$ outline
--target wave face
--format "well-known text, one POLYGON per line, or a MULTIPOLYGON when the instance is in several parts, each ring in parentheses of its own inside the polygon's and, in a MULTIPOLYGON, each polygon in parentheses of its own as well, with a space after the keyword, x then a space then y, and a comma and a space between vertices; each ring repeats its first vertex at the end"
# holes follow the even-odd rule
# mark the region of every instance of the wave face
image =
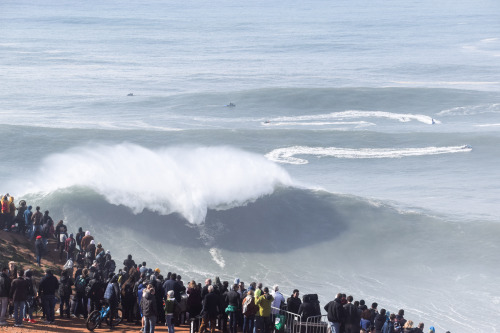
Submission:
POLYGON ((162 271, 173 271, 198 281, 207 277, 217 276, 229 280, 239 277, 248 283, 253 280, 271 284, 278 281, 282 290, 290 291, 299 285, 302 293, 320 293, 322 305, 330 300, 338 290, 348 290, 360 298, 375 300, 392 310, 404 307, 414 320, 436 323, 453 321, 454 330, 465 331, 471 325, 481 331, 487 329, 482 316, 494 315, 496 308, 487 306, 472 308, 463 300, 471 292, 480 293, 488 305, 499 299, 495 292, 499 267, 495 264, 498 247, 495 236, 500 232, 500 223, 484 223, 479 225, 450 223, 421 213, 402 212, 380 202, 293 187, 280 188, 245 205, 223 210, 208 209, 204 224, 194 225, 178 214, 160 215, 147 209, 135 215, 128 207, 110 204, 104 196, 88 188, 68 187, 45 195, 31 194, 29 201, 51 209, 52 216, 63 216, 72 231, 82 227, 97 237, 119 262, 131 253, 139 260, 158 265, 162 271), (471 244, 486 244, 492 251, 485 252, 483 246, 462 247, 464 243, 471 244), (470 317, 453 317, 454 313, 470 313, 470 317))
POLYGON ((104 196, 109 203, 126 206, 137 214, 146 209, 164 215, 177 212, 191 223, 198 224, 203 222, 209 209, 221 209, 241 205, 273 192, 277 185, 291 185, 291 180, 287 172, 259 155, 227 147, 172 147, 156 149, 149 149, 137 145, 124 143, 119 145, 96 145, 74 148, 62 153, 53 154, 45 158, 41 163, 40 169, 28 186, 30 192, 39 192, 50 193, 58 190, 76 186, 91 189, 104 196))

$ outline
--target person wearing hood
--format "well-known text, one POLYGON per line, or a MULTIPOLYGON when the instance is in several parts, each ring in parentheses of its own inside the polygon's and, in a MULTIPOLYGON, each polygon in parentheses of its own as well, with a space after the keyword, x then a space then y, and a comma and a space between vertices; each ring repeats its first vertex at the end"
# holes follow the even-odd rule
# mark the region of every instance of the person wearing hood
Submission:
POLYGON ((271 318, 270 320, 271 312, 271 307, 274 300, 273 296, 269 294, 269 290, 266 286, 263 290, 263 294, 256 300, 256 304, 259 308, 259 315, 255 321, 255 332, 262 332, 267 333, 271 324, 271 318))
POLYGON ((104 266, 104 276, 109 276, 110 273, 113 273, 113 275, 116 268, 116 264, 114 260, 112 258, 111 254, 109 250, 106 251, 105 260, 106 260, 104 266))
POLYGON ((386 321, 383 326, 382 328, 382 332, 385 333, 394 333, 396 332, 395 328, 396 320, 396 316, 393 312, 390 316, 389 321, 386 321))
POLYGON ((35 245, 35 249, 36 261, 39 267, 41 266, 41 261, 43 253, 44 255, 45 250, 45 246, 41 235, 37 235, 39 236, 36 236, 35 245))
POLYGON ((28 321, 31 323, 36 323, 36 322, 33 318, 33 311, 35 299, 36 291, 32 278, 32 271, 28 269, 25 273, 25 279, 27 283, 27 298, 24 309, 23 318, 24 316, 24 321, 28 321))
POLYGON ((85 235, 81 240, 80 246, 82 250, 87 251, 87 248, 90 244, 92 240, 94 240, 93 236, 91 236, 90 231, 86 231, 85 234, 85 235))
POLYGON ((339 333, 341 324, 344 322, 344 309, 341 302, 342 294, 338 293, 333 301, 331 301, 323 308, 327 311, 328 317, 328 321, 329 321, 332 333, 339 333))
POLYGON ((166 321, 166 325, 168 326, 168 332, 170 333, 174 333, 175 330, 174 325, 174 316, 177 311, 179 304, 175 298, 174 292, 175 291, 171 290, 167 293, 167 298, 165 301, 165 305, 164 309, 166 321))

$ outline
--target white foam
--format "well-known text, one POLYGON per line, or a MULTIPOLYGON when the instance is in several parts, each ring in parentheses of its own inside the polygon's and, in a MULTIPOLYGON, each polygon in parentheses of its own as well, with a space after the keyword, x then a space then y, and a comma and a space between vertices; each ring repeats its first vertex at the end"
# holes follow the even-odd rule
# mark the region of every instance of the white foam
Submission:
POLYGON ((351 125, 357 127, 361 127, 372 126, 376 125, 374 123, 366 122, 367 121, 347 122, 341 122, 343 121, 335 122, 295 122, 289 121, 291 122, 263 122, 262 124, 266 126, 316 126, 339 125, 351 125))
MULTIPOLYGON (((373 118, 383 118, 400 121, 401 122, 409 122, 413 120, 428 124, 432 124, 433 118, 425 115, 413 114, 404 114, 381 111, 370 111, 348 110, 350 111, 334 112, 328 114, 310 115, 287 117, 280 117, 269 120, 272 122, 299 122, 317 120, 346 119, 373 118)), ((434 119, 435 123, 440 123, 440 122, 434 119)))
POLYGON ((278 185, 292 185, 291 178, 285 170, 262 156, 229 147, 170 147, 153 150, 132 144, 125 143, 118 145, 99 145, 74 148, 63 153, 51 155, 41 162, 39 170, 25 189, 19 189, 20 193, 42 192, 47 193, 73 186, 82 186, 90 188, 104 196, 109 203, 127 206, 135 213, 139 213, 146 209, 162 214, 179 213, 191 223, 198 224, 203 223, 208 209, 225 209, 245 204, 267 194, 271 194, 278 185))
POLYGON ((308 160, 296 157, 296 155, 310 155, 320 157, 330 157, 352 159, 364 159, 383 158, 398 158, 414 156, 434 155, 443 154, 470 152, 473 149, 469 146, 434 147, 414 148, 387 148, 381 149, 365 148, 357 149, 330 147, 319 147, 297 146, 276 149, 265 155, 269 160, 282 163, 295 164, 307 164, 308 160))
POLYGON ((474 115, 486 113, 496 113, 500 112, 500 103, 495 103, 493 104, 486 104, 467 106, 456 107, 440 111, 438 114, 440 116, 447 116, 474 115))
POLYGON ((219 249, 215 248, 211 248, 209 251, 210 255, 211 253, 212 258, 217 264, 221 268, 223 269, 225 266, 225 261, 221 254, 221 252, 219 249))

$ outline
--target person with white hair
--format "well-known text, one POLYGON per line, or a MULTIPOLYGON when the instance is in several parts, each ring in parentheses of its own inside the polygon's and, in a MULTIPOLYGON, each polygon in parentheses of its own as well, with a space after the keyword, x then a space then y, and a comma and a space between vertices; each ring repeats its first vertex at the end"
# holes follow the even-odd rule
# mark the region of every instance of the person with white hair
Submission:
POLYGON ((279 309, 281 309, 281 306, 285 303, 285 299, 283 295, 279 291, 279 287, 278 285, 274 285, 273 287, 273 291, 272 295, 274 298, 274 300, 272 304, 272 315, 274 316, 279 313, 279 309))

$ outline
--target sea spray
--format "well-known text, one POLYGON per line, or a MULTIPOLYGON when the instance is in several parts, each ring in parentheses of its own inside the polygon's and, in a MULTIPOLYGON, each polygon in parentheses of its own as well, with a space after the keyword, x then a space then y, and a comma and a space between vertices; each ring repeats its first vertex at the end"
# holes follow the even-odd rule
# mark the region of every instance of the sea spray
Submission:
POLYGON ((263 156, 229 147, 165 147, 153 150, 134 144, 125 143, 116 145, 101 145, 77 147, 62 153, 50 155, 42 161, 38 172, 26 189, 19 191, 24 194, 36 192, 49 193, 62 189, 77 186, 91 189, 102 195, 109 203, 129 207, 136 215, 146 209, 164 215, 178 213, 191 223, 198 224, 203 222, 209 209, 225 209, 241 205, 273 192, 277 185, 292 185, 292 180, 286 171, 263 156))

